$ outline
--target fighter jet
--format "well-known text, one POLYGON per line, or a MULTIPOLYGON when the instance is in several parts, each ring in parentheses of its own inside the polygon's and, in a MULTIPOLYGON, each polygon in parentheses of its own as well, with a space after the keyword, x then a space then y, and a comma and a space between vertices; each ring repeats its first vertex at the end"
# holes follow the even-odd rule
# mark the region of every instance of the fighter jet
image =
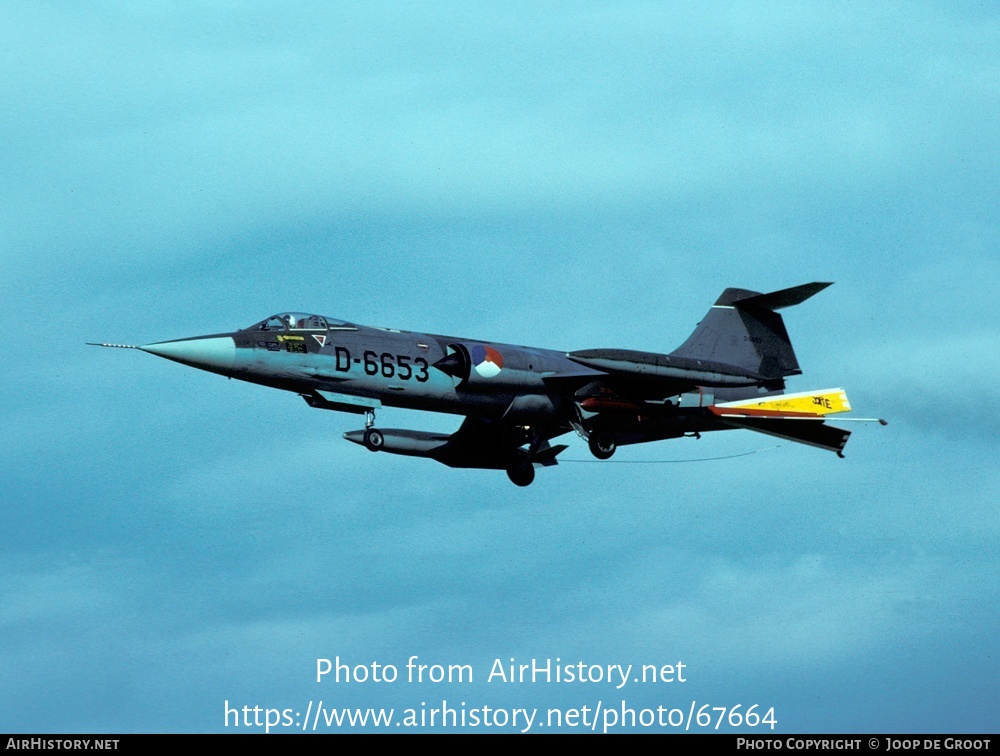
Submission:
POLYGON ((825 424, 826 416, 852 409, 843 388, 784 394, 785 378, 802 373, 778 310, 802 303, 831 284, 816 282, 765 294, 737 288, 726 288, 685 343, 667 354, 611 348, 567 352, 361 325, 315 314, 292 312, 279 313, 241 330, 135 346, 104 343, 94 345, 136 349, 205 371, 299 394, 310 407, 365 415, 364 428, 343 434, 346 439, 372 451, 430 458, 451 467, 504 470, 515 485, 528 487, 534 480, 536 468, 557 465, 557 456, 569 446, 549 442, 575 430, 598 460, 610 459, 619 446, 692 436, 712 431, 748 429, 842 454, 851 432, 825 424), (465 417, 454 434, 375 427, 376 412, 384 406, 448 413, 465 417))

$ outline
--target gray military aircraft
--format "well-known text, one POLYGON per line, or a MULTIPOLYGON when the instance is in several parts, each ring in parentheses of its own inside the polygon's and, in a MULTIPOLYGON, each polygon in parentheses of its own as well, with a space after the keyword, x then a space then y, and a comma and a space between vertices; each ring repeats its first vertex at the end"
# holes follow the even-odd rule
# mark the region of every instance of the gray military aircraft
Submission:
POLYGON ((824 416, 851 410, 843 389, 784 394, 785 378, 802 373, 778 310, 801 303, 831 284, 816 282, 765 294, 736 288, 726 289, 682 346, 667 354, 617 349, 593 349, 565 352, 359 325, 314 314, 287 311, 237 331, 135 346, 103 343, 97 346, 133 348, 210 372, 299 394, 311 407, 365 415, 365 428, 344 434, 345 438, 370 450, 430 458, 451 467, 502 469, 517 486, 528 486, 534 479, 536 467, 555 465, 566 444, 550 445, 550 440, 574 431, 587 441, 594 457, 608 460, 619 446, 742 428, 833 451, 840 456, 851 432, 827 425, 824 416), (451 413, 466 417, 454 434, 375 428, 375 412, 385 406, 451 413))

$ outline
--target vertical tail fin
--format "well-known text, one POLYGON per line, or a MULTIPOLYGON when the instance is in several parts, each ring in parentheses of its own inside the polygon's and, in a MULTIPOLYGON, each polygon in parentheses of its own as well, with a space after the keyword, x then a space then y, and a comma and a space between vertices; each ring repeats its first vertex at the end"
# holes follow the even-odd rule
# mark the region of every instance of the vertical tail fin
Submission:
POLYGON ((764 294, 748 290, 729 288, 725 290, 689 338, 670 355, 692 359, 707 360, 736 366, 759 374, 776 383, 781 383, 784 377, 801 373, 797 360, 782 319, 776 310, 799 304, 832 284, 815 282, 764 294))

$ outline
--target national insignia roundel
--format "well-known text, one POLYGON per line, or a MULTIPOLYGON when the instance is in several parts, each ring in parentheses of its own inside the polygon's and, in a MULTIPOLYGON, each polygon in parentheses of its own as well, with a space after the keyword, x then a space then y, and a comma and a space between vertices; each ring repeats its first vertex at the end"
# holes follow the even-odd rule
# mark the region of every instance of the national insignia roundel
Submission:
POLYGON ((499 374, 503 366, 503 359, 500 353, 495 349, 491 347, 482 345, 474 345, 470 351, 473 366, 478 375, 484 378, 492 378, 499 374))

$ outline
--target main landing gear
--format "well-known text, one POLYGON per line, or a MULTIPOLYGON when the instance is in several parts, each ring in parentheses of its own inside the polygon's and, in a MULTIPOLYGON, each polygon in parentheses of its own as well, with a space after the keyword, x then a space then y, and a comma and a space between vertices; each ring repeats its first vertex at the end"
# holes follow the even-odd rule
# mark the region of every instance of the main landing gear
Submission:
POLYGON ((601 460, 609 459, 615 452, 617 448, 617 442, 613 433, 608 430, 596 430, 590 433, 588 441, 589 448, 594 457, 601 460))
POLYGON ((535 471, 533 465, 528 457, 518 457, 509 463, 506 470, 509 479, 516 485, 522 487, 530 485, 533 481, 535 477, 535 471))
POLYGON ((381 450, 384 446, 384 436, 379 430, 372 427, 375 421, 375 411, 370 409, 365 411, 365 429, 363 437, 363 443, 366 448, 373 452, 381 450))
POLYGON ((520 487, 527 487, 534 481, 535 475, 534 460, 545 439, 536 429, 529 426, 514 426, 506 429, 502 443, 509 456, 505 470, 509 479, 516 485, 520 487), (520 448, 525 444, 529 445, 527 451, 520 448))

